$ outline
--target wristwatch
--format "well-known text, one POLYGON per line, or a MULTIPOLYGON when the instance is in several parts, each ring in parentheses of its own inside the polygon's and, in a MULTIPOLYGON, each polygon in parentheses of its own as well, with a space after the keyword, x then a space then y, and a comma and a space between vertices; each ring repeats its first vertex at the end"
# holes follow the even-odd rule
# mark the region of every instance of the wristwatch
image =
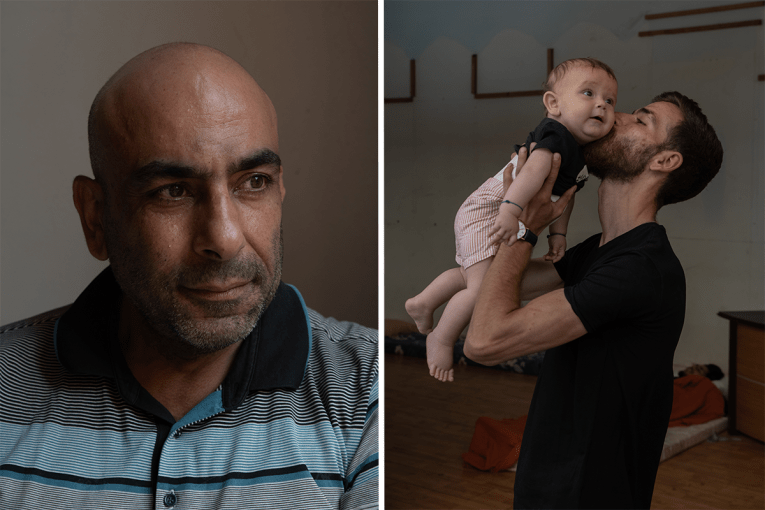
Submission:
POLYGON ((533 248, 536 244, 538 237, 532 232, 519 220, 519 230, 517 234, 517 239, 525 241, 530 243, 533 248))

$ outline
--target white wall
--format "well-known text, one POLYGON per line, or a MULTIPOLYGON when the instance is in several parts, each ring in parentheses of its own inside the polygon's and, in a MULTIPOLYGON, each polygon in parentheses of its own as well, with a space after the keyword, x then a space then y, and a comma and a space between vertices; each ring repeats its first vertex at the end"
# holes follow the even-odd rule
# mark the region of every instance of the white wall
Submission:
POLYGON ((90 103, 107 78, 129 59, 152 46, 173 41, 205 43, 225 52, 245 67, 268 93, 277 110, 287 193, 284 208, 285 261, 284 281, 297 285, 309 305, 321 313, 377 327, 377 5, 373 2, 88 2, 4 2, 0 3, 2 57, 1 72, 0 247, 0 323, 7 323, 72 302, 104 265, 89 255, 71 198, 71 182, 77 174, 90 174, 85 123, 90 103))
MULTIPOLYGON (((385 105, 385 317, 407 320, 403 302, 423 289, 440 272, 454 266, 453 217, 464 198, 508 161, 514 143, 521 143, 543 116, 540 97, 475 100, 470 92, 471 53, 479 54, 478 92, 537 89, 546 73, 546 47, 554 48, 556 62, 580 56, 598 57, 614 69, 620 84, 617 111, 632 111, 649 103, 654 94, 676 89, 697 101, 716 130, 726 152, 721 171, 704 192, 693 200, 661 209, 657 218, 667 229, 672 245, 684 268, 687 280, 687 307, 685 327, 676 352, 675 363, 684 366, 692 362, 716 363, 728 371, 728 322, 716 315, 718 311, 763 309, 763 210, 764 172, 763 85, 756 76, 763 73, 763 28, 755 27, 654 37, 637 37, 637 31, 764 18, 761 8, 647 22, 644 13, 705 6, 703 2, 668 3, 650 2, 565 2, 565 13, 558 2, 514 3, 510 6, 528 18, 519 19, 487 1, 449 5, 449 15, 427 14, 425 4, 409 11, 400 5, 386 22, 385 61, 385 97, 408 96, 408 59, 416 59, 417 93, 413 103, 385 105), (506 24, 489 35, 480 32, 481 26, 499 25, 506 24), (609 13, 599 15, 601 5, 609 13)), ((597 209, 597 179, 592 179, 578 195, 569 230, 569 247, 600 231, 597 209)), ((548 247, 543 238, 534 255, 542 256, 548 247)))

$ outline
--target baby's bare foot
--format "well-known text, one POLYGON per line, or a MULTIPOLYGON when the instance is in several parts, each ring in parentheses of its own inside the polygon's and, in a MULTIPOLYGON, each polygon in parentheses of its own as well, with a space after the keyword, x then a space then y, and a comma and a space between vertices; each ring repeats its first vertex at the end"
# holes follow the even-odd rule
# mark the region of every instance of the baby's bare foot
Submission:
POLYGON ((405 304, 405 308, 407 312, 414 321, 419 332, 426 335, 430 333, 433 329, 433 311, 429 309, 420 302, 416 296, 407 300, 405 304))
POLYGON ((453 345, 439 340, 434 334, 429 334, 426 340, 426 345, 427 361, 430 375, 442 382, 453 382, 453 345))

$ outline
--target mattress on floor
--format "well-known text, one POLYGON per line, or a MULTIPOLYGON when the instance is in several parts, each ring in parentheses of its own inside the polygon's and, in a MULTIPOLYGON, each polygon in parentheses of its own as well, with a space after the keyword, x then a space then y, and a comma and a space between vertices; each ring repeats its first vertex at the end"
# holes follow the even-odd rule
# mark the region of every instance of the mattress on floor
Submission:
POLYGON ((688 426, 670 427, 667 432, 660 461, 662 462, 704 441, 716 433, 719 433, 727 429, 728 423, 728 417, 723 417, 701 424, 688 426))
MULTIPOLYGON (((688 426, 670 427, 666 435, 661 457, 660 463, 706 440, 714 434, 722 432, 727 429, 728 421, 728 417, 723 417, 701 424, 688 426)), ((517 463, 508 469, 513 472, 517 470, 517 463)))

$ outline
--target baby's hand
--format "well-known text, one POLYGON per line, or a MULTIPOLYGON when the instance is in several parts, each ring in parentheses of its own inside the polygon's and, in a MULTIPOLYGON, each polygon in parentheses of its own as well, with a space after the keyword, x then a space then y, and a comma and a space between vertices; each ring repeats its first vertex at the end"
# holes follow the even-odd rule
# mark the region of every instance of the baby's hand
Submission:
POLYGON ((564 235, 556 234, 551 234, 548 237, 549 252, 542 258, 547 261, 557 262, 562 258, 565 253, 566 247, 566 239, 564 235))
POLYGON ((500 207, 499 212, 494 225, 489 234, 491 244, 498 244, 505 243, 509 246, 517 240, 517 234, 519 230, 518 218, 513 213, 511 208, 505 205, 500 207))

